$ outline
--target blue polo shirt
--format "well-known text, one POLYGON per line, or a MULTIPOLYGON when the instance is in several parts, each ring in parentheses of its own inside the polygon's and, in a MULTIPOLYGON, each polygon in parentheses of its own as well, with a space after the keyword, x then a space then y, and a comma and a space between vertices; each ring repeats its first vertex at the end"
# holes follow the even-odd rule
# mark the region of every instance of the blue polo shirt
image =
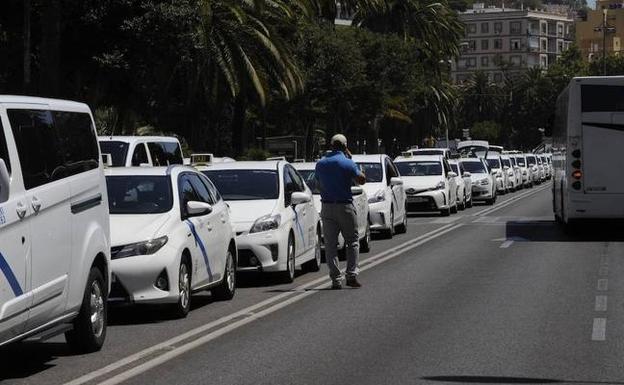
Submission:
POLYGON ((360 170, 356 163, 345 156, 343 152, 337 151, 333 151, 317 162, 315 170, 315 175, 320 183, 321 199, 324 202, 352 202, 352 197, 351 189, 353 178, 360 174, 360 170))

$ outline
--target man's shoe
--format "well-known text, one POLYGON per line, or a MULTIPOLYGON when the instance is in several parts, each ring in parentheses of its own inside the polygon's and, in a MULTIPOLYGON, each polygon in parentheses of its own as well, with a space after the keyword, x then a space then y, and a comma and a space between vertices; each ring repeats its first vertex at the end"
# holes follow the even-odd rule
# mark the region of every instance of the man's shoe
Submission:
POLYGON ((359 288, 363 286, 358 282, 357 277, 347 277, 346 280, 346 285, 353 288, 359 288))
POLYGON ((331 289, 334 290, 340 290, 342 289, 342 285, 340 281, 334 281, 333 283, 332 281, 331 289))

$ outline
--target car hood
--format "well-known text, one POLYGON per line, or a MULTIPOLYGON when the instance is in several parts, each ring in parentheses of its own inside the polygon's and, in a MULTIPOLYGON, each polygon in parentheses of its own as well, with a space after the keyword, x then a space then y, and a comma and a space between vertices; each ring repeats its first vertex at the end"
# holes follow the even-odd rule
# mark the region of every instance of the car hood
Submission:
POLYGON ((471 175, 471 179, 474 183, 474 181, 478 181, 484 179, 484 178, 488 178, 488 174, 484 173, 472 173, 471 175))
POLYGON ((441 181, 443 181, 442 175, 434 175, 432 176, 401 176, 404 182, 404 186, 407 192, 411 189, 417 190, 421 190, 428 189, 434 187, 441 181))
POLYGON ((112 247, 140 242, 150 240, 157 236, 159 232, 171 217, 171 213, 163 214, 116 214, 110 215, 110 227, 111 245, 112 247))
POLYGON ((380 183, 367 183, 363 185, 362 186, 362 187, 368 198, 372 197, 379 191, 386 188, 386 184, 382 182, 378 182, 380 183))
POLYGON ((269 200, 246 200, 228 201, 227 203, 230 208, 230 218, 236 232, 249 231, 251 227, 257 219, 265 215, 271 214, 275 209, 278 200, 271 199, 269 200))

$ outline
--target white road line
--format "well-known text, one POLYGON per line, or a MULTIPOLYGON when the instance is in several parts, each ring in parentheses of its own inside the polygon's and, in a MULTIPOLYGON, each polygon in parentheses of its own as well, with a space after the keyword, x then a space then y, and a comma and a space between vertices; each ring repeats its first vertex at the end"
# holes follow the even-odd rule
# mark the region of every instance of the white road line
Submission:
POLYGON ((493 207, 487 208, 477 212, 478 213, 472 214, 475 216, 484 216, 492 212, 499 210, 512 204, 526 197, 534 195, 549 188, 549 184, 544 186, 539 188, 538 189, 526 192, 504 201, 497 205, 493 207))
POLYGON ((507 240, 501 244, 499 248, 509 248, 514 242, 514 240, 507 240))
MULTIPOLYGON (((172 347, 182 342, 235 319, 243 317, 243 319, 232 324, 253 318, 257 320, 259 314, 263 314, 264 310, 255 311, 293 295, 297 296, 309 293, 316 293, 316 291, 304 291, 322 283, 324 287, 329 285, 327 276, 323 276, 305 284, 298 286, 291 291, 279 294, 261 302, 191 330, 114 362, 106 366, 66 383, 66 385, 78 385, 87 383, 105 375, 109 374, 135 362, 139 361, 162 351, 173 352, 172 347)), ((461 224, 449 224, 415 238, 361 261, 362 268, 359 270, 364 271, 384 261, 389 257, 393 258, 464 225, 461 224)), ((216 331, 207 335, 213 335, 216 331)), ((277 306, 285 302, 280 302, 277 306)))
POLYGON ((597 283, 597 290, 600 291, 607 291, 608 289, 608 279, 604 278, 605 279, 599 279, 597 283))
POLYGON ((595 311, 600 312, 608 311, 607 310, 607 296, 605 295, 597 295, 595 299, 595 311))
POLYGON ((461 215, 457 215, 450 217, 438 218, 434 220, 433 220, 429 223, 440 224, 453 223, 463 218, 465 216, 461 215))
POLYGON ((604 341, 606 338, 606 318, 594 318, 593 322, 592 335, 591 339, 594 341, 604 341))

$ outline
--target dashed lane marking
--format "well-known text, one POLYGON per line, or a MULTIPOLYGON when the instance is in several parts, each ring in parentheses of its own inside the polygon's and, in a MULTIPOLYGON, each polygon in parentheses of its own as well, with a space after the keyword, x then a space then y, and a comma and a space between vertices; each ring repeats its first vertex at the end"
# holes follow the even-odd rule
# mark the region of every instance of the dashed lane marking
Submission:
POLYGON ((605 295, 597 295, 595 299, 595 311, 600 312, 608 311, 607 310, 607 296, 605 295))
POLYGON ((514 240, 506 240, 498 247, 503 249, 508 248, 514 243, 514 240))
POLYGON ((593 322, 592 335, 591 339, 594 341, 604 341, 606 338, 606 318, 594 318, 593 322))

